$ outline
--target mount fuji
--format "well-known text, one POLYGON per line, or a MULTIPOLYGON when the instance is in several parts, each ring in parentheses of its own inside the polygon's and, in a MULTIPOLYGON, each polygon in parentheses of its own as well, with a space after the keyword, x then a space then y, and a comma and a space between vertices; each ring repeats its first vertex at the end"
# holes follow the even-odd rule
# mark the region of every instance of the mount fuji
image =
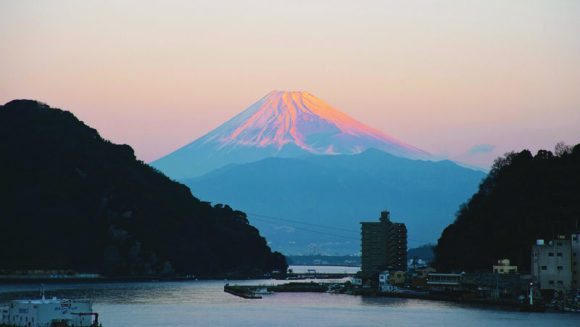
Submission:
POLYGON ((373 148, 400 157, 415 159, 430 159, 430 154, 396 139, 376 129, 369 127, 341 112, 308 92, 272 91, 261 99, 239 114, 204 136, 151 164, 174 179, 181 179, 195 177, 229 164, 239 164, 257 161, 269 157, 280 157, 287 158, 317 155, 358 154, 373 148))
POLYGON ((250 221, 267 238, 272 248, 287 254, 351 254, 360 251, 360 222, 376 220, 380 211, 386 209, 390 210, 394 220, 407 224, 411 247, 435 242, 444 228, 454 220, 456 211, 476 190, 484 176, 483 172, 462 167, 451 161, 435 161, 430 154, 364 124, 339 111, 307 92, 287 92, 273 91, 233 118, 197 140, 156 161, 151 164, 167 175, 186 184, 195 196, 216 203, 225 203, 246 212, 250 221))

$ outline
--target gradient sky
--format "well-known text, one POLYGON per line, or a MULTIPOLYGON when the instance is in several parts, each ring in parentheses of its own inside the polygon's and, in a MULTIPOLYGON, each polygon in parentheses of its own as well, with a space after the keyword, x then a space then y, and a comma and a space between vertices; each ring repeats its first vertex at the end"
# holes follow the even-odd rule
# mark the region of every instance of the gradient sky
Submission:
POLYGON ((36 99, 72 112, 114 142, 131 144, 141 160, 151 161, 207 133, 272 90, 306 90, 359 120, 431 153, 481 166, 489 166, 493 158, 510 150, 552 148, 558 140, 573 144, 580 142, 580 1, 575 0, 347 1, 215 1, 116 1, 0 0, 0 103, 17 98, 36 99))

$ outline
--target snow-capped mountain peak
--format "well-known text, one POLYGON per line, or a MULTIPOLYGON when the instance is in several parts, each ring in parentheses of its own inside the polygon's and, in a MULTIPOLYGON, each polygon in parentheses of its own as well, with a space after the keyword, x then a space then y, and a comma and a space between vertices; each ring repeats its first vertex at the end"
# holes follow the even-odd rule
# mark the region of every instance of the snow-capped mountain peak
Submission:
POLYGON ((231 163, 244 163, 259 160, 268 157, 294 157, 306 154, 324 155, 337 154, 355 154, 374 148, 398 156, 416 159, 429 158, 429 154, 394 138, 374 128, 368 126, 354 119, 311 94, 303 91, 272 91, 242 112, 204 136, 153 163, 157 167, 170 176, 177 178, 193 177, 231 163))
POLYGON ((398 155, 409 157, 426 157, 427 153, 404 143, 378 130, 365 125, 334 108, 322 100, 307 92, 301 91, 272 91, 263 98, 235 117, 207 135, 206 141, 215 141, 223 147, 238 145, 261 147, 275 147, 280 149, 289 144, 293 144, 304 150, 316 154, 348 154, 359 153, 370 148, 377 148, 398 155))

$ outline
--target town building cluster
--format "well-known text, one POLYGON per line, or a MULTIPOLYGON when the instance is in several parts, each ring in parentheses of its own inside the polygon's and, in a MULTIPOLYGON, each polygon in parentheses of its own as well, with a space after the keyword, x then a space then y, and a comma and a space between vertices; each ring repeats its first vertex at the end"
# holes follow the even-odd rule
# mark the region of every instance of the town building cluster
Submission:
POLYGON ((535 245, 530 245, 531 267, 519 267, 506 258, 501 258, 494 264, 490 263, 489 271, 471 272, 438 272, 426 263, 414 259, 407 265, 407 230, 405 224, 391 222, 389 211, 383 211, 378 222, 361 222, 361 273, 352 281, 362 289, 382 293, 416 295, 418 291, 430 296, 446 295, 467 298, 500 301, 516 301, 525 303, 540 299, 569 309, 580 312, 580 232, 558 236, 552 241, 537 240, 535 245))

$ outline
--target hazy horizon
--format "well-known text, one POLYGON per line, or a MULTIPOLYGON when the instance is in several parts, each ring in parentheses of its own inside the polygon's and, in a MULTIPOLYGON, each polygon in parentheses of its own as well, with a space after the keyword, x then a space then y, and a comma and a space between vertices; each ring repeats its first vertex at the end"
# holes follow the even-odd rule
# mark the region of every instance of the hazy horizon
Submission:
POLYGON ((310 92, 339 110, 366 124, 435 155, 482 167, 489 167, 494 158, 510 150, 552 148, 559 140, 573 145, 580 141, 580 2, 572 1, 358 1, 247 1, 243 2, 211 1, 28 1, 0 2, 0 103, 20 98, 35 99, 72 112, 113 142, 131 144, 140 159, 149 162, 165 155, 207 133, 246 108, 272 90, 302 90, 310 92))

